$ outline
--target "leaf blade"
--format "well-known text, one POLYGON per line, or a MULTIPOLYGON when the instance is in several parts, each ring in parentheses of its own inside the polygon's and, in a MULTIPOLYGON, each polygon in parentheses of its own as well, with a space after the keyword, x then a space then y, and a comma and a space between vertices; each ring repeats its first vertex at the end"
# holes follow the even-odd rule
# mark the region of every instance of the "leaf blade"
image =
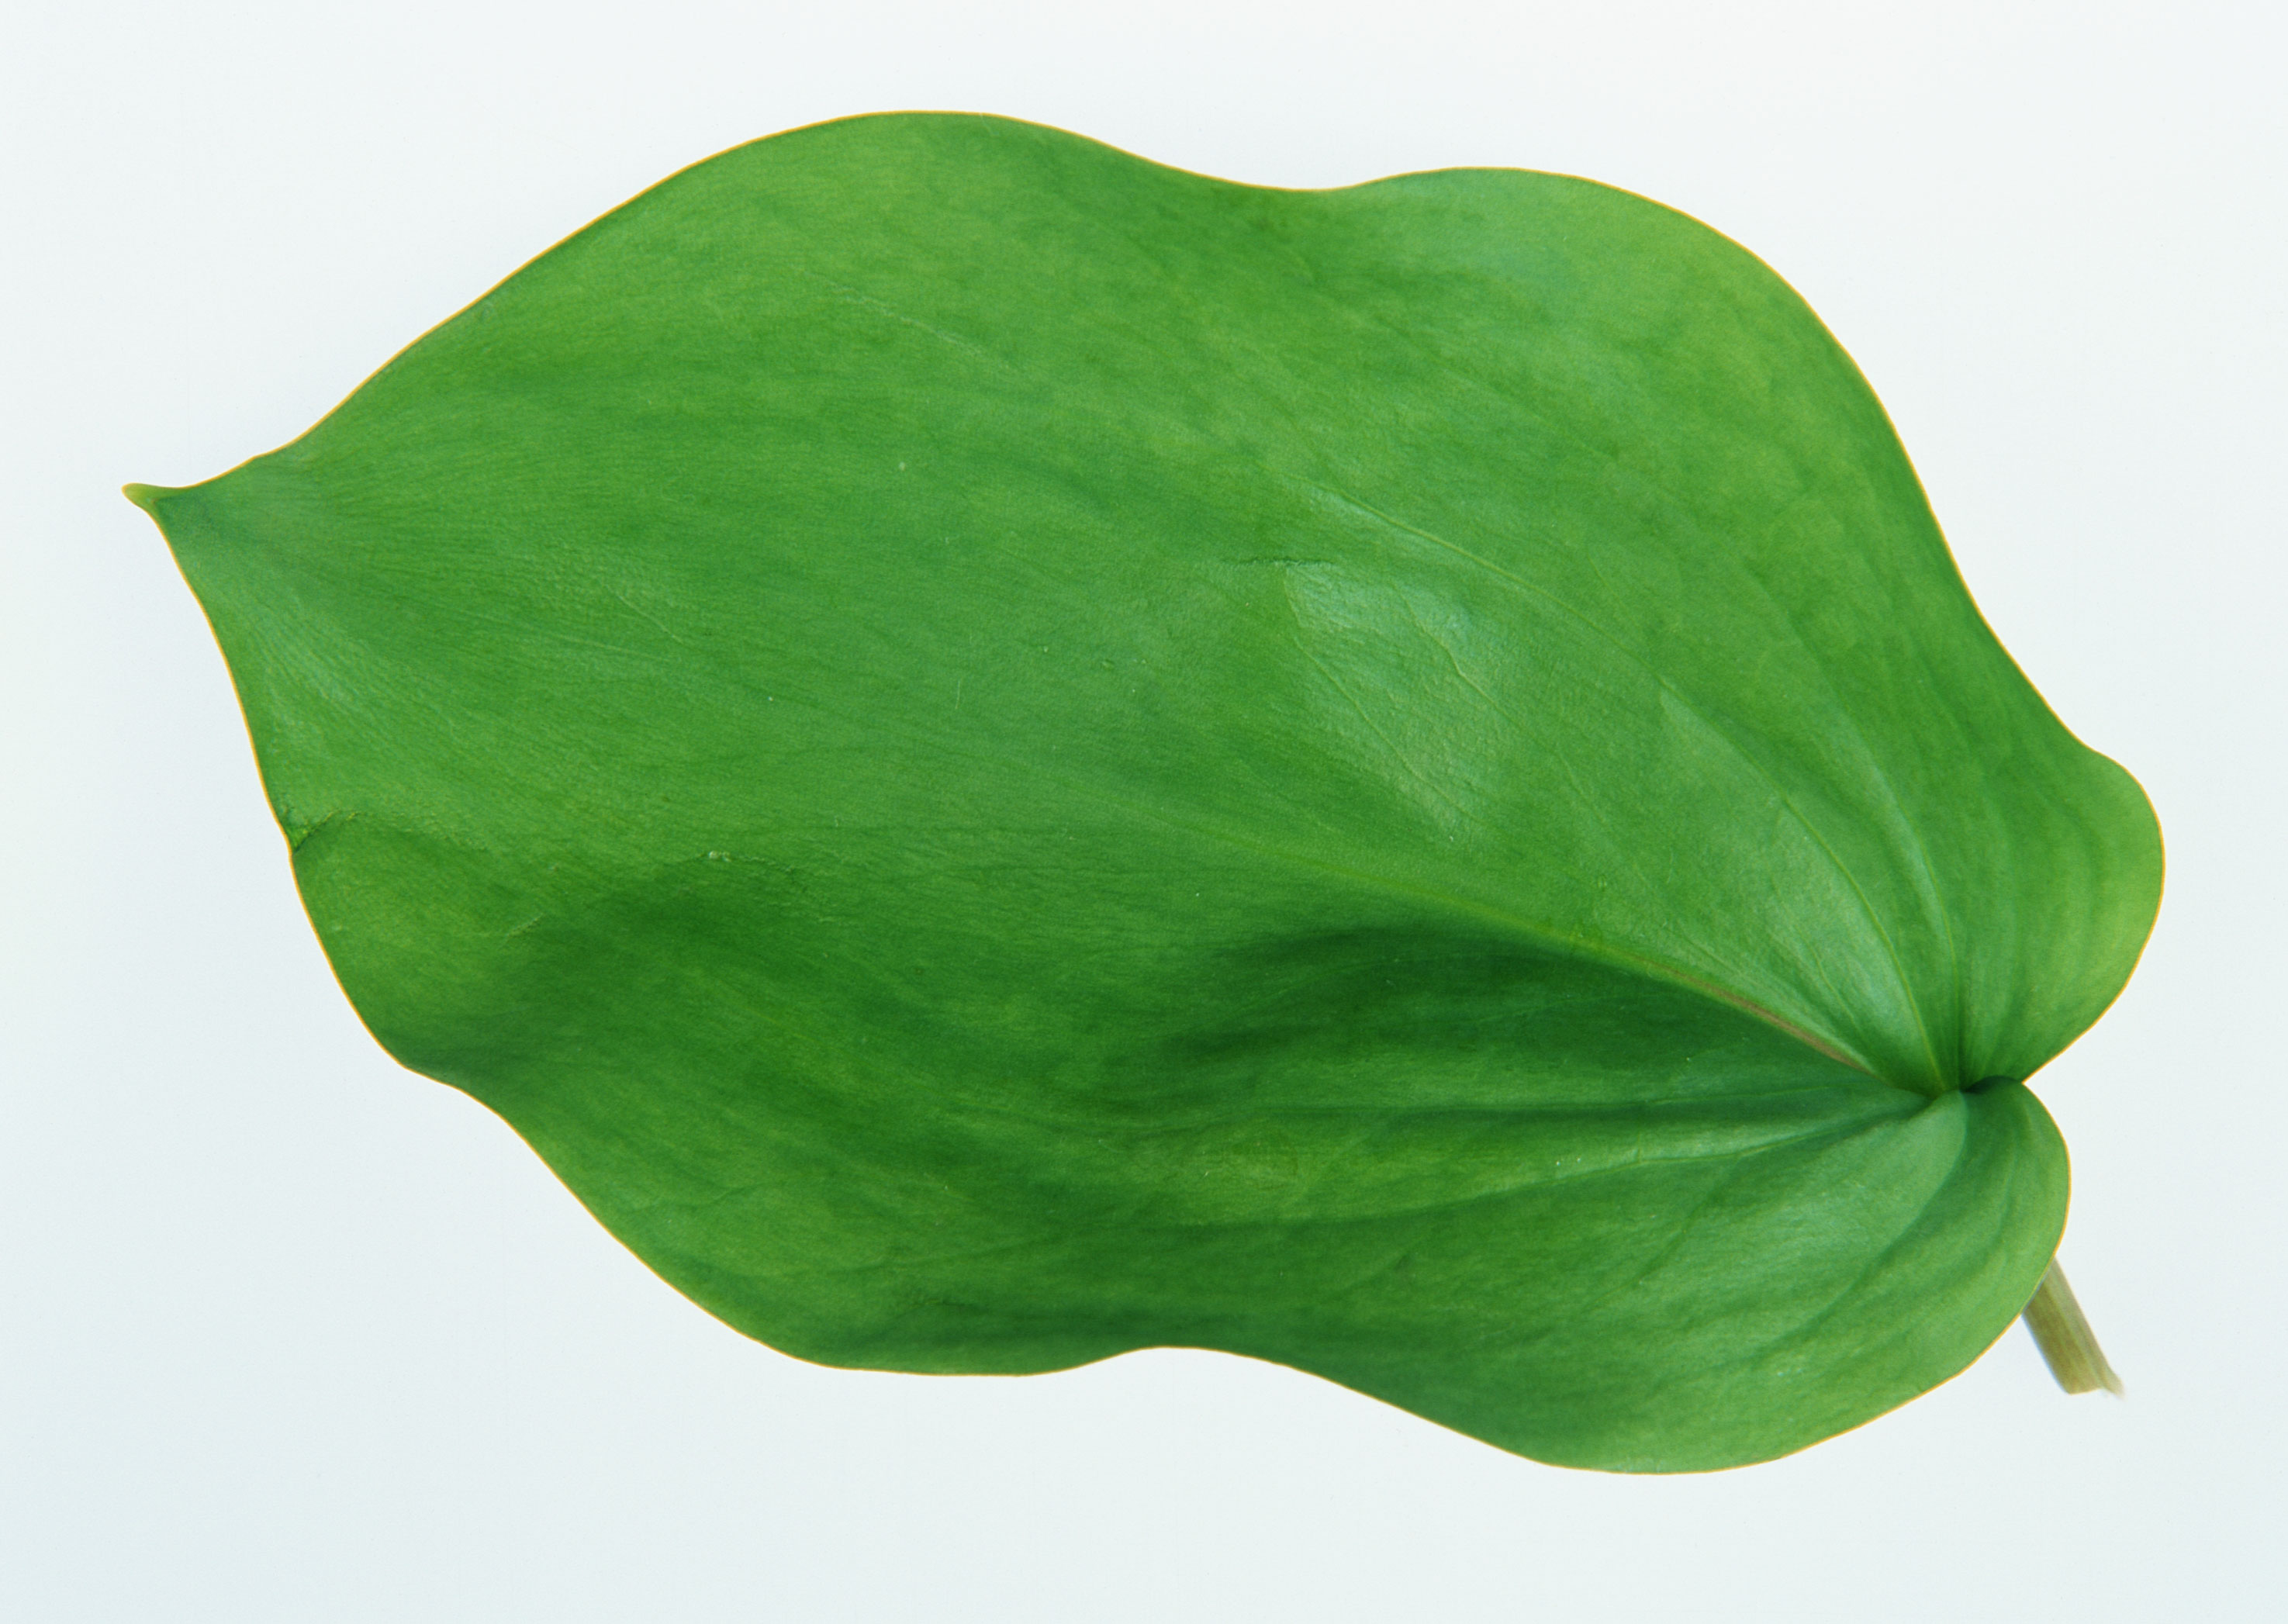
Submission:
MULTIPOLYGON (((989 1369, 1186 1339, 1311 1367, 1541 1458, 1647 1470, 1764 1458, 1871 1415, 1958 1370, 2023 1306, 2063 1223, 2064 1153, 2030 1095, 1965 1085, 2030 1073, 2119 991, 2158 897, 2158 837, 2134 782, 2067 734, 1977 618, 1879 406, 1839 348, 1777 277, 1704 226, 1585 181, 1463 170, 1325 194, 1270 193, 1162 170, 1067 136, 1000 122, 903 115, 798 131, 689 170, 550 253, 401 357, 301 442, 153 506, 226 647, 313 918, 352 1000, 391 1052, 488 1100, 647 1261, 743 1329, 841 1362, 989 1369), (1752 1051, 1727 1097, 1815 1097, 1818 1151, 1736 1144, 1720 1165, 1821 1168, 1869 1134, 1899 1139, 1823 1223, 1878 1271, 1806 1359, 1825 1407, 1768 1371, 1710 1406, 1708 1324, 1744 1350, 1770 1327, 1709 1270, 1576 1343, 1482 1206, 1410 1304, 1402 1354, 1348 1356, 1314 1295, 1418 1220, 1375 1169, 1415 1166, 1458 1201, 1476 1161, 1402 1104, 1443 1077, 1516 1167, 1588 1155, 1620 1120, 1655 1148, 1634 1218, 1690 1227, 1700 1118, 1664 1119, 1658 1086, 1696 1058, 1752 1051), (1498 1253, 1516 1313, 1564 1358, 1426 1377, 1453 1297, 1498 1253), (1874 1213, 1924 1184, 1948 1219, 1947 1280, 1902 1298, 1874 1213), (778 1236, 898 1280, 893 1298, 790 1300, 778 1236), (1203 1264, 1170 1235, 1220 1230, 1138 1170, 1167 1162, 1257 1216, 1203 1264), (1009 1256, 1032 1257, 982 1319, 900 1237, 949 1230, 973 1292, 1009 1256), (1376 1051, 1375 1011, 1405 1031, 1334 1137, 1291 1125, 1376 1051), (1212 1083, 1283 1150, 1251 1158, 1183 1116, 1212 1083), (1311 994, 1306 964, 1345 998, 1230 1051, 1196 1046, 1311 994), (1318 1284, 1275 1288, 1279 1202, 1307 1221, 1318 1284), (1536 1105, 1608 1070, 1632 1079, 1614 1117, 1536 1105), (1944 1302, 1942 1332, 1873 1334, 1867 1304, 1944 1302), (1601 1062, 1620 1006, 1660 1042, 1627 1066, 1601 1062), (1950 1122, 1969 1194, 1913 1149, 1950 1122), (1505 1033, 1464 1081, 1448 1064, 1456 1030, 1505 1033), (1161 1273, 1225 1303, 1222 1319, 1145 1289, 1161 1273), (1341 1198, 1367 1203, 1384 1240, 1342 1242, 1341 1198), (1427 963, 1476 993, 1447 1003, 1408 966, 1427 963), (1386 1154, 1362 1161, 1343 1135, 1378 1119, 1386 1154), (1074 1250, 1085 1212, 1114 1251, 1074 1250)), ((1577 1286, 1620 1220, 1579 1189, 1529 1225, 1577 1286)), ((1838 1277, 1739 1243, 1742 1288, 1784 1319, 1838 1277)), ((1752 1212, 1776 1236, 1823 1210, 1809 1171, 1752 1212)))

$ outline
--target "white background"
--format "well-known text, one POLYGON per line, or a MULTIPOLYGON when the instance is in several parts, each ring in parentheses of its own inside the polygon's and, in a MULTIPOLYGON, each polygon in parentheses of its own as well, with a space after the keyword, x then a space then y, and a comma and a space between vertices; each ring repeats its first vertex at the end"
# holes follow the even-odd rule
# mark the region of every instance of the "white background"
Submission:
POLYGON ((5 910, 0 927, 0 1617, 53 1620, 2233 1620, 2284 1617, 2282 1002, 2284 335, 2284 30, 2272 6, 1043 4, 37 4, 14 0, 0 23, 0 665, 5 910), (1986 614, 2070 726, 2140 775, 2170 838, 2170 891, 2147 960, 2116 1010, 2037 1081, 2075 1152, 2076 1198, 2064 1256, 2132 1397, 2063 1398, 2018 1330, 1965 1376, 1895 1414, 1782 1463, 1700 1478, 1629 1479, 1538 1467, 1293 1373, 1204 1353, 1151 1353, 1052 1378, 948 1381, 818 1370, 741 1340, 655 1282, 480 1107, 388 1062, 339 997, 299 911, 218 656, 156 533, 116 487, 195 482, 297 435, 393 352, 551 242, 672 170, 746 139, 835 115, 902 107, 992 110, 1073 129, 1161 161, 1250 182, 1315 187, 1454 163, 1557 169, 1680 206, 1750 245, 1807 293, 1890 407, 1986 614))

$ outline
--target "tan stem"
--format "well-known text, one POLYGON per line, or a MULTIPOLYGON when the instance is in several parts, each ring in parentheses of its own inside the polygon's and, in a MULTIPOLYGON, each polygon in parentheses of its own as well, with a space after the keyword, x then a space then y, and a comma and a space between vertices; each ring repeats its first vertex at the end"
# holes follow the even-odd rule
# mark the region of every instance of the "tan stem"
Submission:
POLYGON ((2023 1318, 2058 1384, 2070 1395, 2103 1389, 2117 1397, 2125 1395, 2124 1384, 2109 1366, 2059 1265, 2054 1259, 2023 1312, 2023 1318))

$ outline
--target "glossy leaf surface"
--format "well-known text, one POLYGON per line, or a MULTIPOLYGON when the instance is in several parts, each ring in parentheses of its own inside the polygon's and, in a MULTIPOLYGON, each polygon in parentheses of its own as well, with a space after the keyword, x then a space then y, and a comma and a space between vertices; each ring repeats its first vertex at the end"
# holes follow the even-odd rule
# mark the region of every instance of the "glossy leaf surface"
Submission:
POLYGON ((305 439, 198 487, 134 492, 159 519, 226 654, 311 917, 356 1009, 393 1055, 497 1110, 651 1267, 733 1326, 808 1359, 912 1371, 1043 1371, 1156 1343, 1215 1347, 1301 1367, 1537 1459, 1623 1470, 1706 1469, 1777 1455, 1863 1421, 1954 1374, 2008 1325, 2045 1271, 2064 1219, 2065 1152, 2023 1080, 2094 1019, 2126 979, 2158 901, 2158 830, 2135 783, 2060 725, 1976 614, 1881 408, 1842 350, 1770 270, 1708 228, 1626 193, 1527 171, 1447 171, 1322 194, 1258 190, 1164 169, 1061 132, 974 116, 892 115, 797 131, 689 169, 557 248, 401 355, 305 439))

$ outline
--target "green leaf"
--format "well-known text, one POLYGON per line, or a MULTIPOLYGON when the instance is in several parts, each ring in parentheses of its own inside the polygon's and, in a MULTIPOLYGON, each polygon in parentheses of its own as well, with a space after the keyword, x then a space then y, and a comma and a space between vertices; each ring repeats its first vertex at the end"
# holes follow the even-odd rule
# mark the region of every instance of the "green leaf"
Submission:
POLYGON ((1539 1460, 1633 1471, 1709 1469, 1776 1456, 1856 1424, 1956 1374, 2010 1323, 2045 1275, 2066 1210, 2065 1151, 2024 1080, 2096 1018, 2125 981, 2158 905, 2159 833, 2135 782, 2065 732, 1979 618, 1879 405, 1843 351, 1776 275, 1707 227, 1618 190, 1528 171, 1445 171, 1325 193, 1256 189, 1164 169, 1061 132, 975 116, 885 115, 798 130, 688 169, 555 249, 401 354, 303 440, 197 487, 130 492, 158 518, 226 652, 307 908, 347 994, 389 1052, 498 1111, 618 1238, 708 1311, 778 1349, 832 1364, 929 1372, 1045 1371, 1157 1343, 1217 1348, 1299 1367, 1539 1460))

